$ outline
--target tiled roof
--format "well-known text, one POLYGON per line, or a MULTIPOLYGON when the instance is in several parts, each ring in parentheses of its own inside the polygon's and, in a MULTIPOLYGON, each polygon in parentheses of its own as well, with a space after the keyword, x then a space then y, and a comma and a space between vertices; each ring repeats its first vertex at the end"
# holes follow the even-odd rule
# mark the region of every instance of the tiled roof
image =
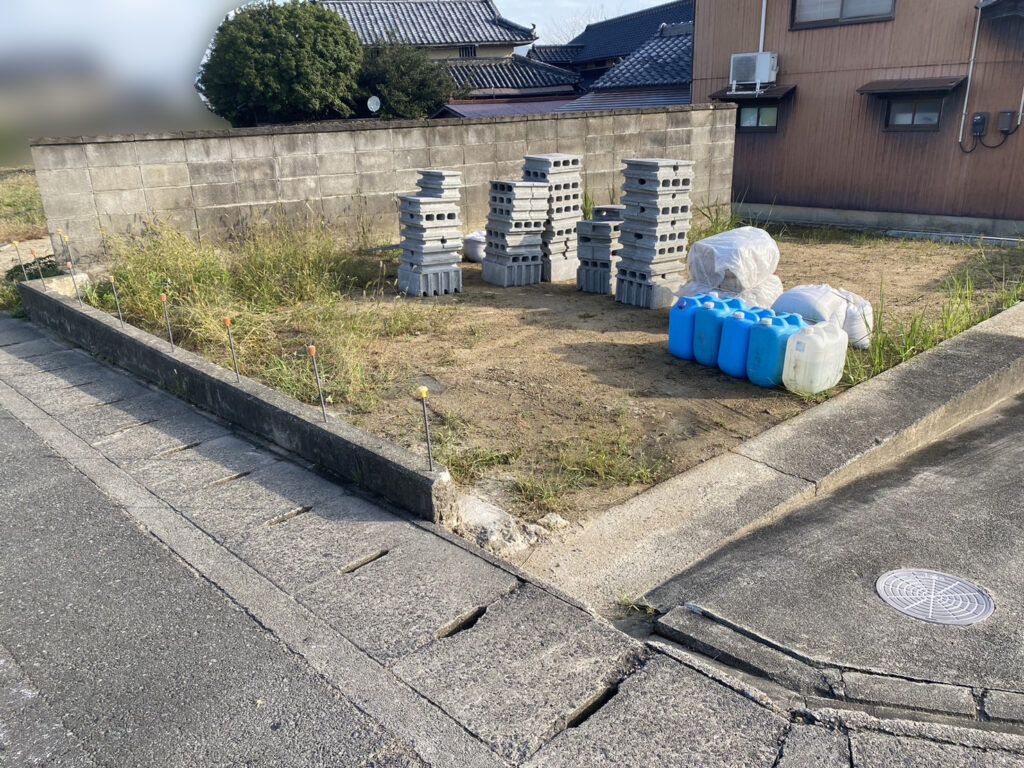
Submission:
POLYGON ((580 79, 577 74, 519 56, 515 55, 509 57, 497 58, 453 59, 448 62, 452 76, 459 85, 468 85, 473 91, 492 90, 545 89, 557 88, 569 91, 573 90, 580 79))
POLYGON ((575 112, 601 110, 632 109, 686 105, 691 104, 691 93, 689 84, 673 87, 615 91, 604 91, 588 93, 576 100, 560 108, 557 112, 575 112))
POLYGON ((577 45, 534 45, 527 51, 527 57, 545 63, 555 65, 571 63, 583 48, 583 46, 577 45))
POLYGON ((694 22, 694 0, 678 0, 669 3, 588 25, 582 33, 570 41, 569 45, 583 47, 572 60, 575 64, 600 61, 626 56, 635 51, 655 34, 663 23, 694 22))
POLYGON ((339 14, 348 21, 365 46, 386 39, 391 31, 405 42, 419 46, 450 46, 487 43, 521 45, 534 41, 536 36, 532 29, 514 23, 502 17, 491 0, 319 0, 320 5, 339 14))
POLYGON ((572 97, 537 101, 532 101, 519 99, 506 101, 483 99, 469 103, 448 103, 437 116, 452 117, 499 117, 535 114, 546 114, 555 112, 573 101, 572 97))
POLYGON ((692 79, 693 40, 692 24, 683 23, 663 27, 650 39, 624 60, 600 77, 592 86, 593 91, 656 87, 691 84, 692 79))

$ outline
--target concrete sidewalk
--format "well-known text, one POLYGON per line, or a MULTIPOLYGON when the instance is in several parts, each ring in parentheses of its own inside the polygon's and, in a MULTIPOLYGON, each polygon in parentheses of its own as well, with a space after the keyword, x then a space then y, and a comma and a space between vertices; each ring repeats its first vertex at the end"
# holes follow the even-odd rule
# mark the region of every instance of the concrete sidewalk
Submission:
POLYGON ((175 755, 173 745, 201 733, 221 733, 221 753, 243 761, 241 734, 266 722, 245 707, 262 683, 278 674, 298 681, 281 701, 285 711, 300 710, 302 697, 335 696, 299 725, 324 730, 321 750, 296 756, 296 765, 352 765, 373 758, 376 765, 487 766, 838 766, 1024 766, 1024 741, 1010 735, 870 718, 855 712, 792 710, 784 699, 773 699, 679 648, 641 644, 511 569, 328 479, 252 440, 44 335, 27 323, 0 317, 0 422, 3 462, 21 477, 5 496, 5 514, 20 521, 4 547, 0 584, 9 605, 0 612, 2 702, 30 690, 39 708, 6 710, 0 736, 4 759, 30 764, 13 745, 12 733, 30 745, 42 730, 66 735, 53 749, 101 764, 123 764, 120 755, 175 755), (175 660, 196 670, 213 647, 244 658, 250 676, 174 675, 175 685, 143 687, 146 706, 135 712, 132 697, 116 695, 159 671, 169 677, 175 660), (354 732, 351 756, 328 739, 337 728, 354 732), (66 642, 81 635, 65 607, 89 628, 89 643, 66 642), (181 629, 197 638, 175 651, 181 629), (227 600, 245 613, 220 616, 227 600), (80 486, 93 496, 87 505, 76 501, 80 486), (81 666, 73 697, 66 681, 81 666), (118 665, 101 653, 105 646, 117 651, 118 665), (42 653, 47 644, 74 651, 42 653), (64 556, 70 566, 46 570, 64 556))

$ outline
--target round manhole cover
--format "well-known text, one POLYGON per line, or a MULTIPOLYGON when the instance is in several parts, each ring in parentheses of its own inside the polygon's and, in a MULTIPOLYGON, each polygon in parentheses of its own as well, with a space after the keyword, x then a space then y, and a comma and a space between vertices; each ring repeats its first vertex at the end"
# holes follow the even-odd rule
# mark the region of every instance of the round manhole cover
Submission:
POLYGON ((990 597, 978 587, 958 577, 935 571, 923 569, 903 569, 888 572, 879 577, 876 583, 876 592, 888 604, 903 613, 914 618, 943 625, 964 626, 970 625, 989 617, 995 608, 990 597))

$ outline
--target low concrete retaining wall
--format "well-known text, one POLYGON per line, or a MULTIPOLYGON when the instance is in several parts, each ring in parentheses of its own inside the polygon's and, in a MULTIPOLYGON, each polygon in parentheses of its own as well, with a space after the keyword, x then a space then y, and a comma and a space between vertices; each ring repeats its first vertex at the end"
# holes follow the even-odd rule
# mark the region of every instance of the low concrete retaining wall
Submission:
POLYGON ((398 235, 397 196, 414 192, 417 169, 451 169, 463 173, 462 218, 469 232, 483 227, 488 211, 488 182, 493 179, 520 179, 525 154, 560 152, 583 155, 586 187, 597 203, 608 203, 620 188, 623 157, 668 157, 695 162, 692 198, 697 206, 729 204, 731 197, 736 107, 706 104, 668 108, 537 115, 500 118, 403 121, 347 121, 215 131, 35 140, 32 153, 51 237, 56 244, 57 228, 68 234, 75 261, 85 266, 103 255, 102 231, 125 232, 158 218, 199 237, 217 237, 246 222, 272 214, 344 224, 351 232, 363 227, 385 235, 398 235))
POLYGON ((80 307, 77 302, 42 288, 36 280, 19 284, 23 304, 33 322, 50 329, 101 358, 167 390, 188 401, 315 464, 382 497, 421 518, 440 523, 450 521, 456 506, 456 491, 447 470, 426 472, 425 459, 334 419, 324 424, 319 412, 244 377, 238 384, 233 373, 179 347, 171 353, 169 343, 129 325, 122 329, 116 318, 90 306, 80 307))

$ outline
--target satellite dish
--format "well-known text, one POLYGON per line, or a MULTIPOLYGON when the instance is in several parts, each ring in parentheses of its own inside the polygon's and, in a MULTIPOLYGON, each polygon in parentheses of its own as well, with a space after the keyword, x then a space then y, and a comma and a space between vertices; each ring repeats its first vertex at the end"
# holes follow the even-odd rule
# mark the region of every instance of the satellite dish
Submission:
POLYGON ((376 96, 371 96, 367 101, 367 107, 372 113, 376 113, 380 110, 381 106, 381 100, 376 96))

